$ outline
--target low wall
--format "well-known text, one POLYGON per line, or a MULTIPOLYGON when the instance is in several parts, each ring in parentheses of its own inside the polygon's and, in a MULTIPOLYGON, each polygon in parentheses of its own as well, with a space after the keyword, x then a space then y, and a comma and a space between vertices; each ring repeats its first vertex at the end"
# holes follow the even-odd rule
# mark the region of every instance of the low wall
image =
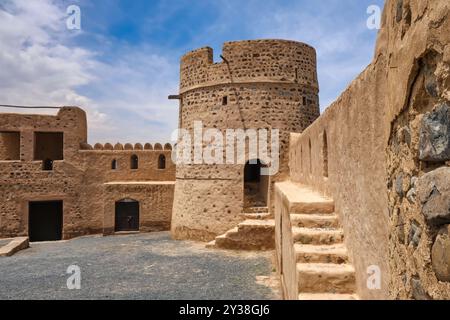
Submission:
POLYGON ((297 271, 296 267, 297 263, 296 255, 294 249, 294 244, 292 232, 292 227, 290 217, 290 207, 288 199, 287 200, 279 186, 275 185, 275 240, 277 259, 277 265, 282 283, 283 297, 288 300, 297 300, 299 292, 298 288, 297 271))
POLYGON ((375 72, 382 62, 369 67, 319 119, 302 134, 291 134, 290 156, 291 179, 313 187, 334 199, 337 211, 343 224, 346 238, 346 245, 350 252, 352 261, 357 271, 357 280, 358 292, 362 298, 382 298, 387 296, 387 285, 389 277, 388 256, 388 221, 387 198, 385 178, 386 172, 384 156, 387 137, 389 133, 389 123, 382 112, 374 106, 383 104, 383 92, 385 79, 382 72, 375 72), (383 287, 381 291, 368 291, 366 285, 366 269, 372 265, 378 265, 382 272, 383 287), (326 134, 327 143, 323 142, 326 134))

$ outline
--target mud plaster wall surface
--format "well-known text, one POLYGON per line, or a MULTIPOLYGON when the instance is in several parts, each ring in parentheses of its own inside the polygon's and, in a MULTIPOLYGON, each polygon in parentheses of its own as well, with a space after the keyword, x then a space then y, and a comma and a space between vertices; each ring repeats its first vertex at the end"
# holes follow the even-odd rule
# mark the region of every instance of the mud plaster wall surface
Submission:
MULTIPOLYGON (((406 152, 396 157, 389 154, 388 143, 395 120, 410 105, 412 85, 418 73, 419 60, 431 50, 435 51, 441 64, 439 77, 442 88, 439 99, 449 101, 449 81, 447 68, 450 36, 449 2, 445 0, 427 1, 405 1, 391 0, 386 2, 383 18, 382 28, 379 33, 374 60, 318 120, 302 134, 291 134, 290 166, 292 180, 304 183, 334 198, 345 232, 345 241, 357 273, 357 292, 363 299, 382 298, 411 298, 410 289, 402 277, 405 267, 399 261, 410 260, 410 264, 427 266, 429 257, 429 248, 415 254, 416 263, 412 263, 412 259, 406 249, 398 249, 398 240, 390 236, 394 222, 390 215, 395 200, 388 200, 388 175, 395 171, 419 172, 412 156, 406 152), (369 290, 366 285, 367 269, 370 265, 379 265, 382 276, 382 290, 369 290), (324 173, 324 157, 327 153, 328 159, 328 178, 324 173), (327 152, 324 151, 323 135, 325 131, 327 136, 327 152)), ((436 298, 448 297, 448 286, 430 280, 429 267, 425 267, 428 273, 423 283, 424 289, 436 298)), ((420 216, 420 209, 409 206, 400 210, 411 210, 406 219, 420 216)), ((417 130, 413 125, 410 130, 417 130)), ((417 131, 412 136, 418 135, 417 131)))

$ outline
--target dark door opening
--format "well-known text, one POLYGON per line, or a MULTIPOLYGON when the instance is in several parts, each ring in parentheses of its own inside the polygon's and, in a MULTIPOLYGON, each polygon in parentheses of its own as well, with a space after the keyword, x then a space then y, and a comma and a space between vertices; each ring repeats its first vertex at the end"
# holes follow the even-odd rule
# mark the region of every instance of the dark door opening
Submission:
POLYGON ((263 166, 260 160, 249 161, 245 166, 244 171, 244 208, 257 207, 267 207, 267 197, 269 181, 269 177, 261 175, 261 169, 263 166))
POLYGON ((44 201, 42 202, 29 202, 29 234, 30 242, 45 241, 57 241, 62 239, 63 213, 63 201, 44 201))
POLYGON ((116 201, 115 210, 115 232, 128 231, 139 231, 139 202, 134 200, 122 200, 117 202, 116 201))

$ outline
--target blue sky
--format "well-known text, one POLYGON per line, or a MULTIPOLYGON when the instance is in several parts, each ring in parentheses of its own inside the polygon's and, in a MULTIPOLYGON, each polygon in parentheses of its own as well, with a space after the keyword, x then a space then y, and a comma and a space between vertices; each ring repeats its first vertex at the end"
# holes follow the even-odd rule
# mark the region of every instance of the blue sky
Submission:
POLYGON ((186 52, 199 47, 210 46, 214 49, 216 60, 220 53, 224 41, 264 38, 278 38, 304 41, 317 49, 321 107, 323 111, 372 60, 377 30, 369 30, 366 25, 368 15, 366 11, 369 5, 384 6, 384 0, 268 0, 264 1, 208 0, 0 0, 0 70, 0 103, 38 105, 78 105, 87 110, 89 119, 89 142, 166 142, 177 125, 178 103, 166 100, 168 95, 177 93, 178 85, 179 58, 186 52), (76 3, 81 9, 82 31, 66 30, 66 7, 76 3))

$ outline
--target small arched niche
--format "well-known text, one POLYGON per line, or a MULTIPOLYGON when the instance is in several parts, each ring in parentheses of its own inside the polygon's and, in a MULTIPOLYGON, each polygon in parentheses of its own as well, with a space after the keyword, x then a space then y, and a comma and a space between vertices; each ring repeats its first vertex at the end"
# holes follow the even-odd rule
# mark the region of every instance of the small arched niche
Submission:
POLYGON ((158 169, 161 170, 166 169, 166 159, 165 155, 161 154, 160 154, 158 158, 158 169))
POLYGON ((133 170, 137 170, 139 167, 139 160, 137 155, 132 155, 130 161, 130 168, 133 170))

